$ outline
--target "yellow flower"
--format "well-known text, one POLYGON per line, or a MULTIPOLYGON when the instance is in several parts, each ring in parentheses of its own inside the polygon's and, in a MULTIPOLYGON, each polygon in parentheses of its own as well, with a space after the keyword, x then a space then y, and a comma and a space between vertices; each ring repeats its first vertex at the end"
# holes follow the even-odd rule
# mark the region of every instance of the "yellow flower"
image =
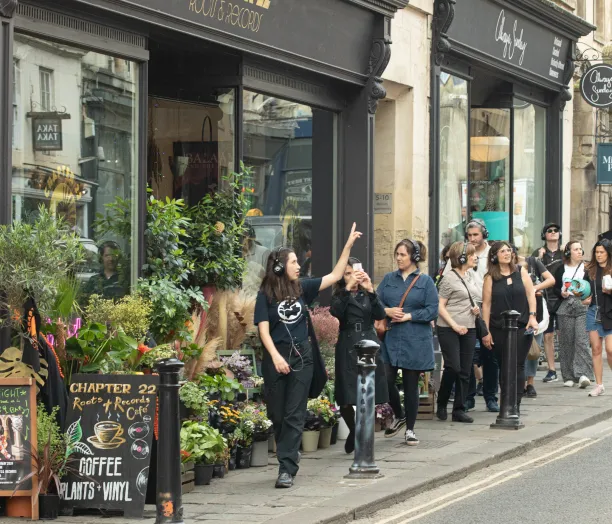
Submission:
POLYGON ((224 231, 225 230, 225 226, 222 222, 218 221, 217 221, 214 227, 217 233, 217 234, 221 235, 224 231))

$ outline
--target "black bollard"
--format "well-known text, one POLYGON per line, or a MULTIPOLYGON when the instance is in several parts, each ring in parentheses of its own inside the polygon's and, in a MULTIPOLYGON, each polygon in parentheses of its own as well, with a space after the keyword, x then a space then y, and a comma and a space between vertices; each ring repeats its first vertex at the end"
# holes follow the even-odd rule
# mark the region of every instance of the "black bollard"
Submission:
POLYGON ((376 355, 380 347, 377 343, 370 340, 362 340, 354 346, 357 351, 358 367, 357 398, 355 428, 355 444, 354 461, 345 478, 350 479, 366 479, 379 478, 383 476, 375 463, 374 452, 375 420, 375 383, 376 355))
POLYGON ((504 330, 507 337, 507 348, 509 349, 502 354, 502 361, 501 365, 502 371, 500 383, 501 389, 501 393, 500 412, 495 422, 491 424, 491 428, 498 429, 520 429, 524 427, 520 420, 518 412, 517 397, 517 350, 518 320, 520 315, 517 311, 511 310, 502 313, 504 320, 504 330))
POLYGON ((156 500, 157 504, 156 519, 156 524, 167 523, 183 523, 182 488, 181 473, 179 396, 179 372, 185 366, 182 362, 174 358, 160 360, 156 365, 160 376, 159 399, 157 458, 157 489, 156 500))

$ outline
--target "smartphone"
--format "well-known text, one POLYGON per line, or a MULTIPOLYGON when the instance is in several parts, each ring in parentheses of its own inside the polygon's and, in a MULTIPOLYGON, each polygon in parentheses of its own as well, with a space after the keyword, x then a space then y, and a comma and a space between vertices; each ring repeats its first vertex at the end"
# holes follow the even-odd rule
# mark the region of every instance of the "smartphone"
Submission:
POLYGON ((530 327, 526 329, 524 335, 526 336, 533 335, 534 333, 534 329, 530 327))
POLYGON ((353 266, 353 270, 356 271, 363 271, 363 268, 362 263, 355 263, 353 266))

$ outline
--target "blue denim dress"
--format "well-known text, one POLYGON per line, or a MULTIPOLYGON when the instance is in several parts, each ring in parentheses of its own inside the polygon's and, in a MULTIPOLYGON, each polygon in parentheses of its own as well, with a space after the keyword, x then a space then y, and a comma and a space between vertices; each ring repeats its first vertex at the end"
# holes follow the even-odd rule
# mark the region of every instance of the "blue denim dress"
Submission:
MULTIPOLYGON (((434 282, 428 275, 422 274, 404 301, 403 312, 412 314, 412 320, 401 323, 393 323, 387 317, 387 324, 390 329, 386 334, 381 350, 382 361, 394 367, 417 371, 429 371, 435 368, 434 355, 432 321, 438 318, 439 297, 434 282)), ((403 295, 420 270, 416 270, 404 280, 400 271, 386 274, 377 289, 380 300, 386 308, 398 307, 403 295)))

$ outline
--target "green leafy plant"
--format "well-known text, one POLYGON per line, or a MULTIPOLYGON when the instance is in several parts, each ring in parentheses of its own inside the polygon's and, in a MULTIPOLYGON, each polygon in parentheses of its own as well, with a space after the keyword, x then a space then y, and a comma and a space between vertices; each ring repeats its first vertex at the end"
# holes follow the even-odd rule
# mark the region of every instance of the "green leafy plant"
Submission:
POLYGON ((187 382, 182 385, 179 391, 179 395, 181 400, 190 411, 196 416, 202 417, 205 420, 208 416, 209 410, 208 399, 205 392, 196 384, 193 382, 187 382))
POLYGON ((109 325, 122 330, 127 335, 137 340, 143 340, 149 328, 150 320, 152 309, 150 302, 138 294, 132 294, 124 297, 117 301, 105 299, 97 295, 92 295, 85 311, 87 319, 92 322, 109 325))
POLYGON ((232 174, 223 178, 225 187, 211 194, 205 195, 199 203, 188 210, 190 221, 187 227, 186 249, 190 258, 195 264, 190 280, 196 286, 214 285, 218 289, 233 289, 241 286, 246 264, 242 252, 243 243, 246 232, 245 217, 249 207, 249 199, 244 187, 245 179, 251 178, 251 171, 241 163, 241 172, 232 174))
POLYGON ((60 408, 57 406, 53 408, 51 413, 48 413, 43 403, 37 403, 37 442, 44 442, 50 438, 50 446, 53 451, 60 450, 65 450, 66 446, 66 437, 62 432, 56 418, 60 408))
POLYGON ((209 397, 219 394, 222 401, 230 402, 235 400, 237 394, 244 391, 242 384, 236 380, 228 377, 224 374, 208 375, 210 374, 200 374, 195 379, 202 389, 204 389, 209 397))
POLYGON ((21 332, 21 310, 27 298, 32 297, 35 301, 43 318, 51 317, 67 275, 74 274, 78 266, 84 259, 84 250, 77 235, 69 231, 69 227, 60 217, 56 217, 43 206, 39 206, 38 215, 33 223, 23 222, 15 222, 11 225, 0 225, 0 251, 2 258, 0 265, 0 309, 9 310, 10 314, 7 319, 0 318, 0 325, 12 327, 21 332))
POLYGON ((139 345, 139 350, 141 354, 138 364, 140 367, 145 368, 153 369, 158 361, 164 359, 172 358, 176 357, 176 352, 169 343, 151 348, 147 348, 139 345))
POLYGON ((180 433, 181 449, 184 453, 183 456, 189 461, 194 461, 195 463, 214 464, 222 457, 227 456, 228 449, 226 440, 217 430, 202 422, 194 421, 185 421, 182 425, 180 433))

